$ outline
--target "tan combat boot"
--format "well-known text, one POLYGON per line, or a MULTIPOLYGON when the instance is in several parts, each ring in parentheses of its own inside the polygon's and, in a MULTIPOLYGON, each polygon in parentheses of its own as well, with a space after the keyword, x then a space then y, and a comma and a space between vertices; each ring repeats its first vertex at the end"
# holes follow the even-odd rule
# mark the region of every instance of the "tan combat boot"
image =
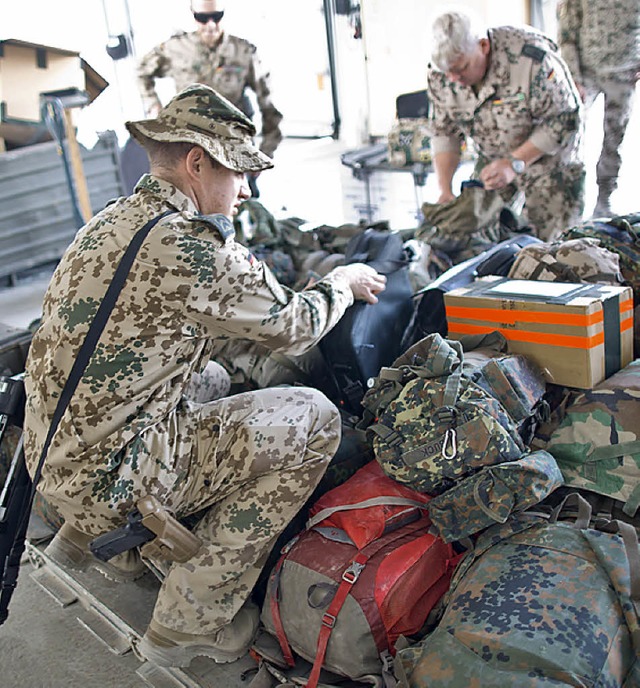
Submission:
POLYGON ((96 569, 109 579, 116 582, 128 582, 136 580, 146 573, 148 569, 142 561, 137 550, 130 550, 117 555, 107 562, 102 561, 93 556, 89 548, 89 542, 95 538, 82 532, 65 522, 44 551, 45 555, 64 568, 85 571, 91 568, 96 569))
POLYGON ((227 663, 236 661, 247 653, 256 635, 259 623, 259 610, 252 602, 246 602, 230 623, 220 628, 210 635, 195 635, 178 632, 162 626, 152 619, 145 634, 135 649, 142 658, 162 667, 186 667, 197 656, 206 656, 218 663, 227 663))

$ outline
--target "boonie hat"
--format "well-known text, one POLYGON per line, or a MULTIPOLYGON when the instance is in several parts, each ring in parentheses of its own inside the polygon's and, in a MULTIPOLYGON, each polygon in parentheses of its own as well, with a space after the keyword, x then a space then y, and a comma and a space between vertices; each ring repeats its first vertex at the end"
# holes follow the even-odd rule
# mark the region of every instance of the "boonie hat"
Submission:
POLYGON ((255 127, 249 118, 229 101, 213 89, 201 84, 193 84, 175 96, 161 109, 156 118, 126 122, 126 126, 131 135, 144 146, 144 141, 140 135, 162 142, 187 142, 199 145, 214 159, 229 169, 239 172, 256 172, 273 167, 273 161, 254 145, 252 138, 256 133, 255 127))

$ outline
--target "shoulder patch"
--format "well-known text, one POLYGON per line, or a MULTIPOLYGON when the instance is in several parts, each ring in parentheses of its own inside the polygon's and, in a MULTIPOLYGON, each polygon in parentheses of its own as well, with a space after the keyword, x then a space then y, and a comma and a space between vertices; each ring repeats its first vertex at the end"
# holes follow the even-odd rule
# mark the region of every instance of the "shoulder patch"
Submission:
POLYGON ((210 215, 197 215, 192 219, 208 224, 218 231, 224 240, 231 236, 235 236, 235 229, 230 219, 226 216, 222 214, 214 214, 210 215))
POLYGON ((532 59, 536 62, 542 62, 546 54, 545 50, 532 44, 526 43, 522 49, 521 54, 532 59))

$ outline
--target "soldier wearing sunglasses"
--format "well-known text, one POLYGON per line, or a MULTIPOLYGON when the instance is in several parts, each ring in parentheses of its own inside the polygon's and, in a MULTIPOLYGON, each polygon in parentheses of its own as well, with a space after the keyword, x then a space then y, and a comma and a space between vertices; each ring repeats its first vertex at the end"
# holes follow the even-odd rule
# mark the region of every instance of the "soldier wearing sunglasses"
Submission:
POLYGON ((254 114, 246 90, 250 88, 254 93, 261 113, 262 123, 260 150, 271 158, 282 138, 280 126, 282 115, 272 102, 268 71, 263 68, 257 54, 256 46, 242 38, 226 33, 222 27, 222 20, 224 16, 224 3, 219 0, 192 0, 191 5, 196 27, 194 32, 180 32, 154 48, 140 60, 137 73, 145 110, 148 116, 155 116, 162 106, 155 89, 155 78, 173 77, 178 92, 194 83, 202 83, 213 88, 224 96, 251 118, 254 114))

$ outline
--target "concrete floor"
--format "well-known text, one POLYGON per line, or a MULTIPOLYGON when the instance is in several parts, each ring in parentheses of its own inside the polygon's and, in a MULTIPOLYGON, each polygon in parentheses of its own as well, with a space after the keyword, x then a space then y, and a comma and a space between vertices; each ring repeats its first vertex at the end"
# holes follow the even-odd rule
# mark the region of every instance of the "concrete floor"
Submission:
MULTIPOLYGON (((8 688, 131 688, 149 685, 138 673, 142 663, 131 653, 115 655, 76 620, 83 612, 79 601, 63 608, 41 589, 32 576, 34 566, 27 562, 22 568, 9 619, 0 630, 0 687, 8 688)), ((340 162, 341 145, 329 139, 307 141, 285 141, 276 156, 276 169, 265 172, 260 178, 261 202, 277 217, 299 216, 318 225, 358 221, 357 199, 364 199, 364 188, 340 162)), ((17 327, 25 327, 40 314, 42 299, 51 271, 45 270, 0 291, 0 322, 17 327)), ((637 199, 638 155, 640 148, 640 107, 638 105, 623 148, 623 166, 619 188, 613 199, 615 210, 621 213, 639 210, 637 199)), ((436 190, 431 176, 421 193, 422 199, 416 197, 410 175, 393 175, 394 181, 389 183, 375 219, 386 219, 386 211, 398 211, 398 224, 415 214, 417 200, 435 200, 436 190)), ((587 159, 588 165, 586 217, 590 214, 596 196, 594 171, 601 139, 596 110, 587 127, 587 159)), ((234 688, 247 685, 239 679, 243 666, 228 665, 217 681, 211 684, 234 688)), ((401 225, 392 223, 393 229, 401 229, 401 225)))

